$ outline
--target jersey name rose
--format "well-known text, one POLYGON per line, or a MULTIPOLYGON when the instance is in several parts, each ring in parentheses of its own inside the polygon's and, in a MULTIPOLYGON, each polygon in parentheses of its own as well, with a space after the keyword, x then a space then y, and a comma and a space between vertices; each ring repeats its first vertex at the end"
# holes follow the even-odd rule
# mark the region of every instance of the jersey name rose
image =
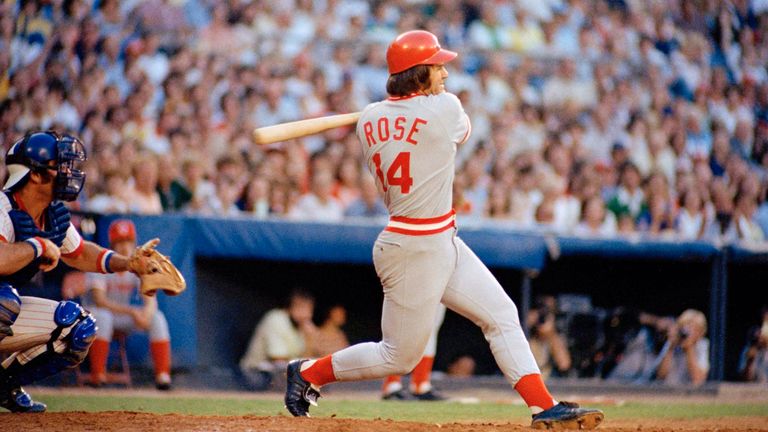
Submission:
POLYGON ((371 147, 379 143, 391 140, 398 141, 404 141, 413 145, 418 145, 418 138, 416 135, 420 130, 419 125, 427 125, 427 121, 421 118, 409 119, 404 116, 398 116, 393 118, 381 117, 374 122, 368 121, 363 124, 363 129, 368 147, 371 147))

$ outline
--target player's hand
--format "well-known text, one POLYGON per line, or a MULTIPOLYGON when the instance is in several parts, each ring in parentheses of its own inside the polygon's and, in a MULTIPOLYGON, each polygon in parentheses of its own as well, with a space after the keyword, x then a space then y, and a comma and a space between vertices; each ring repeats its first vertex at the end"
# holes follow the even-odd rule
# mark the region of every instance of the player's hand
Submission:
POLYGON ((43 244, 44 248, 44 252, 39 258, 39 269, 45 272, 52 270, 57 266, 60 258, 61 253, 59 248, 51 241, 45 238, 39 237, 38 240, 43 244))
POLYGON ((131 316, 133 320, 136 327, 142 330, 148 330, 150 326, 151 321, 150 320, 145 313, 143 309, 135 308, 131 310, 131 316))

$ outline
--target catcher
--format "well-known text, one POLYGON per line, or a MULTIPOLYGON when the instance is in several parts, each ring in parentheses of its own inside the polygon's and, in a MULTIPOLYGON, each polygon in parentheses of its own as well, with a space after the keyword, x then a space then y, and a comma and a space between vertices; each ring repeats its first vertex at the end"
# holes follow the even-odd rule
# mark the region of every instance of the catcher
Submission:
MULTIPOLYGON (((148 331, 150 343, 150 351, 154 367, 156 387, 160 390, 169 390, 171 386, 171 361, 170 336, 167 321, 162 311, 159 310, 156 297, 146 294, 139 295, 140 279, 134 274, 126 271, 109 274, 88 274, 86 285, 89 295, 84 297, 84 304, 97 320, 98 326, 95 339, 90 350, 91 386, 99 387, 106 383, 106 371, 110 344, 115 330, 130 332, 137 330, 148 331), (133 300, 140 296, 138 301, 133 300)), ((108 230, 109 245, 118 253, 129 255, 136 247, 136 228, 132 221, 125 219, 118 219, 111 223, 108 230)))
POLYGON ((129 271, 140 275, 159 274, 163 267, 150 251, 139 249, 130 256, 106 249, 84 240, 70 222, 70 213, 62 201, 75 201, 83 186, 86 174, 77 166, 86 159, 85 147, 77 138, 68 135, 60 136, 53 132, 32 132, 15 142, 6 154, 8 177, 0 197, 0 309, 0 354, 8 355, 0 367, 0 406, 13 412, 44 412, 47 405, 35 401, 24 391, 23 386, 77 365, 83 361, 97 333, 96 319, 76 302, 51 300, 19 295, 16 288, 26 283, 41 270, 46 272, 55 268, 60 260, 79 271, 106 273, 129 271))

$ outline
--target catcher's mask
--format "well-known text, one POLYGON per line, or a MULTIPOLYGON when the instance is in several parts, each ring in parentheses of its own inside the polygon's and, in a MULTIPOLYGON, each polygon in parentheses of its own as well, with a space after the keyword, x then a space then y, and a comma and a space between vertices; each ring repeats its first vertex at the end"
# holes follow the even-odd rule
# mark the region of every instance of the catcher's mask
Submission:
POLYGON ((29 133, 15 143, 9 150, 6 156, 6 163, 9 175, 3 189, 11 189, 23 185, 32 171, 43 172, 50 170, 56 170, 54 189, 54 198, 65 201, 72 201, 76 199, 83 187, 86 175, 78 166, 87 158, 85 148, 79 139, 70 135, 60 136, 52 131, 29 133), (52 160, 56 165, 51 165, 52 160))

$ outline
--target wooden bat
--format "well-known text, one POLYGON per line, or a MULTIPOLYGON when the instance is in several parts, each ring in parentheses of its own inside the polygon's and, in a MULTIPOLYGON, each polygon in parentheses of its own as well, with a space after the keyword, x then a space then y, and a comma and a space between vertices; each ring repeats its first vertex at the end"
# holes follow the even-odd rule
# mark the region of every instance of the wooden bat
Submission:
POLYGON ((360 116, 360 112, 351 113, 301 120, 253 129, 253 139, 256 144, 264 145, 293 139, 315 134, 331 129, 356 123, 360 116))

